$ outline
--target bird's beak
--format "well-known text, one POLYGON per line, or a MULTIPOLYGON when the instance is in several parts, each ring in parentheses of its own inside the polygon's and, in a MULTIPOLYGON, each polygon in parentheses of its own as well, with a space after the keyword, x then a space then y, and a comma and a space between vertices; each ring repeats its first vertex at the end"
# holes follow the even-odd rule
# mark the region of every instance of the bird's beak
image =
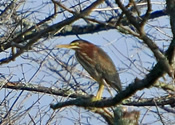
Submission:
POLYGON ((57 45, 56 48, 65 48, 72 49, 79 48, 79 47, 68 44, 63 44, 61 45, 57 45))
POLYGON ((67 44, 63 44, 61 45, 57 45, 56 48, 71 48, 71 45, 67 44))

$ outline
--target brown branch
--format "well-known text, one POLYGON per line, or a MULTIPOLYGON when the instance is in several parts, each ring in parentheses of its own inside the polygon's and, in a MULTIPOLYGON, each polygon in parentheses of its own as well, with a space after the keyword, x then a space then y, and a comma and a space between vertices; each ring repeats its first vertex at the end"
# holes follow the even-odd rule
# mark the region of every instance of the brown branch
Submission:
POLYGON ((147 11, 145 15, 142 19, 141 23, 141 27, 144 28, 144 26, 148 20, 151 12, 151 4, 150 0, 147 0, 147 7, 148 5, 147 11))
POLYGON ((60 4, 62 3, 54 0, 52 0, 53 3, 59 6, 65 10, 73 14, 78 14, 73 11, 69 9, 62 4, 60 4))
POLYGON ((129 22, 135 26, 138 31, 140 30, 140 25, 136 20, 136 19, 128 9, 127 11, 127 8, 123 6, 122 2, 120 0, 116 0, 116 2, 120 8, 126 16, 129 22))

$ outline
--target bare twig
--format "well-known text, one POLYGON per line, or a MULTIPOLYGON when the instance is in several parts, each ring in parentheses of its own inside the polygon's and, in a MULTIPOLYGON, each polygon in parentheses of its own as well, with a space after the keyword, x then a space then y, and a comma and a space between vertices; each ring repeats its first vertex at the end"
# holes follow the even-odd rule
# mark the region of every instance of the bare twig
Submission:
POLYGON ((147 0, 147 7, 148 5, 147 11, 144 17, 142 18, 141 27, 144 28, 144 26, 149 18, 151 11, 151 4, 150 0, 147 0))
POLYGON ((154 101, 156 106, 155 106, 159 117, 162 124, 165 125, 165 124, 160 113, 156 102, 154 101))

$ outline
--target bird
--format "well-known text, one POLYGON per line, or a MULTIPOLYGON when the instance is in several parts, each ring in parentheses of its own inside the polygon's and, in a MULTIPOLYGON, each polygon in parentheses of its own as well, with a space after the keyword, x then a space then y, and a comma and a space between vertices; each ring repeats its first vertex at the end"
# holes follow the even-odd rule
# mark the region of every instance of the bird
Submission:
POLYGON ((101 100, 102 95, 104 88, 104 86, 108 84, 109 86, 118 92, 120 92, 122 89, 120 78, 115 66, 112 60, 102 49, 90 42, 82 39, 78 39, 73 41, 69 44, 66 44, 56 45, 56 48, 61 48, 74 49, 76 58, 78 61, 82 66, 89 74, 99 85, 99 87, 96 95, 93 101, 96 101, 101 100))

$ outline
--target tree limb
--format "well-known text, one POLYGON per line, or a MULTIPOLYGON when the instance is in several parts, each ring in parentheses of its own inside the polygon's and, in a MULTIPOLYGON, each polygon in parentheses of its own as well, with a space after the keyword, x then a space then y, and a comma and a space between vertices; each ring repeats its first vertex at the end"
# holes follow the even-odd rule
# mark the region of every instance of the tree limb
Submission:
MULTIPOLYGON (((15 82, 7 82, 4 86, 3 84, 3 88, 5 88, 17 90, 23 90, 37 92, 45 93, 53 95, 61 96, 65 97, 76 98, 80 97, 81 98, 90 98, 90 96, 77 93, 73 93, 71 90, 67 90, 55 88, 50 88, 38 85, 27 83, 23 84, 25 83, 15 82)), ((4 82, 2 81, 1 81, 0 84, 4 82)))

